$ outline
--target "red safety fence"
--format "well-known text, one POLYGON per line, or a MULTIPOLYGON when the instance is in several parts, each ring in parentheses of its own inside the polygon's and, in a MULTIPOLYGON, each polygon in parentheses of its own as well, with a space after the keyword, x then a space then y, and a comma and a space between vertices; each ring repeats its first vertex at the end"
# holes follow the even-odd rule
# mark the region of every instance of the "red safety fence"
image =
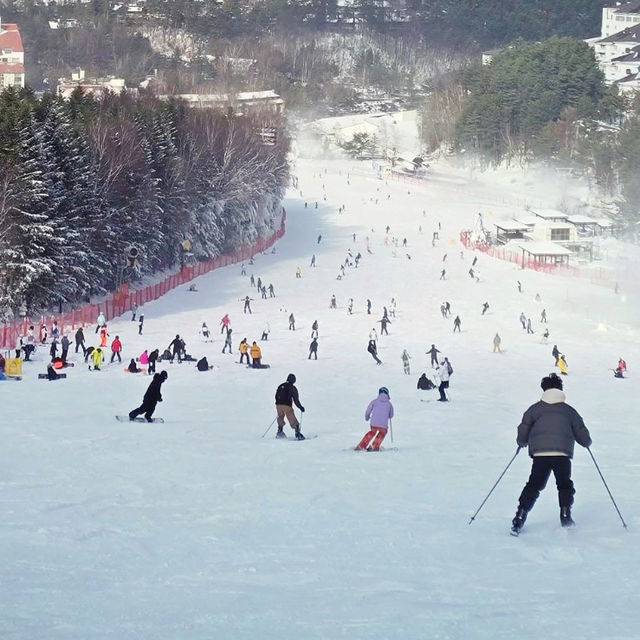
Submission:
POLYGON ((0 325, 0 348, 14 348, 21 336, 26 336, 29 326, 34 326, 35 340, 39 343, 41 327, 46 326, 50 334, 52 325, 56 322, 61 334, 75 331, 77 327, 95 324, 98 316, 102 311, 107 321, 119 316, 128 311, 135 305, 140 305, 157 299, 171 290, 213 270, 233 264, 249 260, 255 255, 264 251, 285 234, 286 211, 283 206, 280 228, 268 237, 259 237, 253 245, 244 245, 236 250, 184 267, 177 273, 167 276, 164 280, 137 290, 130 290, 129 285, 125 284, 100 303, 86 305, 66 313, 42 315, 37 319, 26 317, 10 324, 0 325))
POLYGON ((602 268, 592 269, 583 269, 565 264, 558 264, 541 262, 530 256, 524 256, 522 251, 509 250, 504 247, 489 245, 471 240, 470 233, 463 231, 460 235, 460 242, 468 249, 477 250, 495 258, 516 264, 522 268, 526 268, 541 272, 569 277, 578 277, 588 279, 594 284, 611 288, 615 288, 616 284, 610 274, 602 268))

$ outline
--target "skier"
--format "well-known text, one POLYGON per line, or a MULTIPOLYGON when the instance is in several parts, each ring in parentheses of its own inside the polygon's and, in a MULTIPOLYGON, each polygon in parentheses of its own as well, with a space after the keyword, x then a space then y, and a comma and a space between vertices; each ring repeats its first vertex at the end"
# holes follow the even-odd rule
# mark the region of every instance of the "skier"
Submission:
POLYGON ((246 315, 247 311, 251 314, 252 313, 250 305, 250 301, 253 300, 249 296, 245 296, 244 300, 244 304, 243 311, 246 315))
POLYGON ((335 309, 337 308, 336 298, 335 295, 332 295, 331 297, 330 304, 330 308, 335 309))
POLYGON ((451 314, 451 306, 449 302, 447 301, 445 301, 445 309, 447 317, 451 314))
POLYGON ((142 305, 138 307, 138 335, 142 335, 144 322, 144 309, 142 305))
POLYGON ((356 451, 366 450, 369 451, 379 451, 382 443, 387 433, 389 422, 394 415, 393 406, 390 401, 390 397, 388 388, 383 386, 379 389, 377 397, 369 403, 365 412, 365 420, 370 422, 370 429, 355 448, 356 451))
POLYGON ((472 262, 472 267, 475 267, 477 263, 478 258, 479 257, 475 256, 472 262))
POLYGON ((295 274, 296 278, 301 278, 301 268, 298 266, 296 269, 295 274))
POLYGON ((252 360, 252 368, 261 368, 261 349, 254 340, 250 348, 250 353, 252 360))
POLYGON ((228 347, 230 355, 232 352, 232 329, 228 329, 227 334, 226 332, 225 342, 221 353, 225 354, 227 347, 228 347))
POLYGON ((482 315, 484 316, 489 307, 489 303, 485 301, 482 306, 482 315))
POLYGON ((410 365, 409 361, 411 357, 405 348, 402 353, 401 357, 403 364, 404 373, 406 374, 410 374, 410 365))
MULTIPOLYGON (((320 243, 322 239, 322 235, 318 235, 317 240, 317 244, 319 244, 320 243)), ((316 209, 317 207, 317 201, 316 203, 316 209)))
POLYGON ((289 317, 289 330, 291 330, 295 331, 295 318, 293 313, 291 313, 289 317))
POLYGON ((558 364, 558 360, 560 353, 558 348, 557 345, 554 345, 552 351, 552 356, 554 357, 555 361, 555 366, 559 365, 558 364))
POLYGON ((378 338, 377 333, 375 327, 373 327, 371 331, 369 333, 369 340, 373 340, 375 345, 376 342, 377 343, 378 338))
POLYGON ((494 354, 497 350, 498 353, 502 353, 501 350, 501 338, 498 333, 496 333, 493 340, 493 350, 494 354))
POLYGON ((541 342, 544 344, 546 344, 548 340, 549 335, 549 329, 547 328, 545 328, 545 330, 542 336, 542 338, 541 342))
POLYGON ((293 403, 297 406, 303 414, 306 409, 300 404, 298 391, 295 385, 296 377, 292 372, 287 377, 286 382, 281 383, 278 387, 275 394, 275 401, 277 413, 277 422, 278 430, 275 438, 286 438, 283 428, 285 423, 285 417, 288 421, 290 426, 294 429, 296 439, 301 440, 305 439, 304 435, 300 432, 300 424, 297 419, 293 410, 293 403))
POLYGON ((389 317, 383 316, 383 318, 379 321, 377 322, 381 323, 381 334, 379 335, 388 335, 387 324, 391 323, 390 322, 388 318, 389 317))
POLYGON ((370 299, 367 299, 367 314, 371 315, 371 306, 372 304, 370 299))
POLYGON ((249 347, 246 336, 239 344, 240 359, 239 363, 243 363, 244 358, 246 355, 246 364, 249 365, 249 347))
POLYGON ((57 340, 59 337, 59 330, 58 326, 57 321, 53 321, 52 325, 51 334, 52 338, 53 338, 57 340))
POLYGON ((353 313, 353 298, 351 298, 349 299, 348 308, 348 313, 351 314, 353 313))
POLYGON ((230 320, 228 314, 225 314, 220 321, 221 329, 220 333, 222 334, 224 332, 229 330, 230 326, 230 320))
POLYGON ((532 318, 528 318, 527 321, 526 329, 528 334, 533 334, 531 319, 532 318))
POLYGON ((318 322, 316 318, 312 324, 312 329, 311 338, 318 337, 318 322))
POLYGON ((266 322, 263 329, 261 337, 261 340, 267 341, 268 340, 268 336, 270 332, 270 326, 268 322, 266 322))
POLYGON ((446 273, 446 269, 442 269, 440 275, 440 280, 445 280, 446 273))
POLYGON ((258 277, 257 280, 257 289, 260 291, 262 288, 262 284, 261 277, 258 277))
POLYGON ((518 279, 517 283, 517 287, 519 292, 521 293, 522 291, 522 286, 520 281, 518 279))
POLYGON ((66 363, 68 351, 69 350, 70 342, 67 336, 63 335, 60 342, 61 348, 61 358, 64 364, 65 363, 66 363))
POLYGON ((468 272, 471 278, 473 279, 475 278, 475 274, 474 273, 473 268, 470 268, 468 272))
POLYGON ((263 299, 267 299, 267 290, 266 286, 263 285, 261 291, 261 298, 263 299))
POLYGON ((543 391, 541 400, 527 409, 518 428, 517 443, 519 447, 528 446, 529 455, 533 460, 530 476, 520 496, 516 514, 512 521, 512 534, 517 535, 522 528, 541 491, 545 486, 552 470, 555 477, 558 493, 560 512, 560 520, 563 527, 575 525, 570 514, 575 492, 571 477, 571 459, 573 455, 575 442, 586 448, 590 447, 592 442, 589 432, 582 418, 574 408, 566 403, 562 380, 553 373, 541 380, 541 387, 543 391))
POLYGON ((521 323, 523 330, 526 330, 526 320, 527 320, 525 315, 524 312, 521 312, 519 319, 521 323))
POLYGON ((250 279, 250 286, 253 287, 255 286, 255 278, 253 274, 251 274, 250 279))
POLYGON ((210 337, 210 331, 205 321, 204 323, 203 321, 202 326, 200 332, 203 337, 205 341, 209 341, 210 337))
POLYGON ((42 344, 46 343, 48 332, 46 324, 42 324, 40 328, 40 340, 41 344, 42 344))
POLYGON ((392 298, 390 304, 390 315, 395 318, 396 316, 396 303, 395 298, 392 298))
POLYGON ((540 322, 543 323, 547 323, 547 318, 546 309, 543 309, 541 313, 540 322))
POLYGON ((382 363, 377 356, 377 351, 376 342, 372 339, 370 339, 368 345, 367 350, 372 356, 378 365, 382 364, 382 363))
POLYGON ((122 349, 122 345, 118 335, 117 334, 115 338, 112 342, 111 347, 112 355, 110 361, 112 364, 116 355, 119 362, 123 362, 122 361, 120 353, 122 349))
POLYGON ((100 339, 100 347, 106 347, 108 334, 107 327, 105 323, 100 329, 99 335, 100 339))
POLYGON ((168 348, 172 350, 170 361, 171 359, 172 364, 176 355, 180 364, 182 361, 182 354, 185 344, 178 333, 176 336, 170 343, 168 348))
POLYGON ((161 385, 167 380, 168 376, 167 372, 164 370, 154 375, 153 379, 144 395, 142 405, 129 413, 129 419, 134 420, 136 416, 144 413, 145 419, 149 422, 153 422, 152 417, 158 402, 162 402, 161 385))
POLYGON ((431 365, 433 366, 438 364, 437 354, 441 352, 436 348, 434 344, 432 344, 430 350, 429 350, 425 353, 431 355, 431 365))
POLYGON ((445 391, 449 386, 449 380, 450 378, 448 361, 443 360, 440 364, 436 366, 435 372, 438 383, 438 390, 440 394, 438 401, 444 402, 448 401, 445 391))
POLYGON ((156 373, 156 362, 159 356, 159 349, 154 349, 148 356, 148 371, 149 375, 156 373))
POLYGON ((310 267, 315 267, 316 265, 316 257, 314 253, 311 258, 310 267))
POLYGON ((317 336, 312 339, 312 340, 309 347, 309 354, 308 359, 311 359, 312 354, 314 355, 314 359, 317 360, 317 349, 318 347, 317 336))
POLYGON ((458 314, 454 320, 453 331, 454 332, 457 330, 459 333, 461 330, 461 320, 459 316, 458 314))
POLYGON ((268 288, 269 292, 269 297, 275 297, 274 287, 272 283, 271 282, 268 288))

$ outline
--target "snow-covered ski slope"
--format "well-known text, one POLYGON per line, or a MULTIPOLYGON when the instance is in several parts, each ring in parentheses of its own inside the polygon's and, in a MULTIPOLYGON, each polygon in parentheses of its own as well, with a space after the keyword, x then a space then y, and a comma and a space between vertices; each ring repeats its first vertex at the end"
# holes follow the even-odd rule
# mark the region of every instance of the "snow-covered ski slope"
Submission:
POLYGON ((638 480, 640 347, 638 291, 631 289, 638 250, 611 241, 609 251, 622 286, 619 294, 581 279, 540 274, 479 255, 480 283, 467 275, 474 253, 461 251, 457 236, 481 210, 487 220, 520 211, 514 203, 531 198, 557 208, 566 188, 518 173, 473 176, 443 164, 435 166, 423 187, 357 176, 348 162, 298 161, 299 188, 289 193, 287 231, 275 254, 259 255, 243 278, 239 264, 196 279, 197 294, 183 287, 146 306, 144 336, 126 316, 110 323, 109 332, 122 338, 124 362, 95 373, 77 365, 62 382, 37 381, 35 373, 44 371, 48 349, 39 350, 19 384, 0 384, 1 427, 0 500, 0 636, 3 640, 430 639, 640 638, 637 608, 640 558, 638 480), (515 451, 515 430, 523 411, 540 397, 539 379, 553 370, 552 345, 557 344, 570 365, 565 387, 569 402, 581 412, 594 440, 592 450, 630 528, 625 532, 586 450, 575 447, 576 529, 561 530, 554 482, 552 478, 517 540, 508 531, 531 462, 522 451, 471 527, 469 519, 515 451), (123 372, 125 364, 144 349, 164 348, 178 332, 195 358, 206 354, 214 370, 200 373, 192 363, 159 365, 170 373, 156 413, 166 424, 119 423, 113 418, 139 405, 150 378, 123 372), (290 371, 296 374, 303 406, 302 432, 319 438, 300 443, 260 437, 275 416, 274 392, 290 371), (388 386, 395 409, 393 450, 378 454, 348 452, 365 433, 364 409, 381 385, 388 386), (435 401, 438 391, 416 392, 417 377, 428 369, 426 351, 433 342, 454 366, 448 405, 435 401), (268 370, 252 370, 238 364, 238 341, 259 339, 266 321, 270 324, 269 340, 260 343, 268 370), (368 334, 394 296, 398 312, 379 344, 380 367, 366 351, 368 334), (234 353, 223 355, 218 321, 228 311, 233 327, 234 353), (249 284, 250 273, 275 286, 276 299, 261 300, 249 284), (364 255, 359 267, 336 279, 348 249, 364 255), (319 322, 318 361, 307 359, 312 321, 319 322), (611 371, 621 355, 629 363, 629 378, 615 380, 611 371), (540 312, 547 309, 550 343, 541 345, 540 312), (533 319, 534 335, 524 332, 517 318, 522 311, 533 319), (390 238, 408 239, 407 249, 383 244, 387 224, 390 238), (205 320, 216 340, 205 344, 197 332, 205 320), (404 375, 400 355, 405 347, 411 355, 411 376, 404 375), (253 315, 243 314, 241 297, 253 297, 253 315), (491 353, 494 333, 501 335, 503 354, 491 353), (453 316, 443 320, 439 304, 450 301, 453 316), (455 315, 462 319, 462 333, 451 333, 455 315), (435 248, 430 243, 438 222, 443 226, 435 248), (296 332, 287 330, 289 313, 295 314, 296 332), (348 298, 354 297, 354 315, 347 314, 348 298), (332 293, 337 297, 338 310, 328 308, 332 293), (373 302, 373 316, 366 315, 366 298, 373 302))

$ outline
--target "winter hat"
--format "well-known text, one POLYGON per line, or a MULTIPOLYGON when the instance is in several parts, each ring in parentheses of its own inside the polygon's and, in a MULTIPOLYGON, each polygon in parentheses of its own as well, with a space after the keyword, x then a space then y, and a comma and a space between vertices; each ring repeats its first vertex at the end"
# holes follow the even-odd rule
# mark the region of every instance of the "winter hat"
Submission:
POLYGON ((165 381, 166 381, 168 377, 168 373, 164 370, 162 372, 161 370, 160 376, 164 382, 165 381))
POLYGON ((390 396, 388 388, 383 386, 383 387, 380 388, 378 392, 379 394, 383 393, 387 395, 388 397, 390 396))
POLYGON ((541 388, 545 391, 549 389, 556 389, 563 390, 563 382, 561 378, 555 373, 550 373, 549 376, 545 377, 541 380, 541 388))
POLYGON ((287 377, 287 382, 293 384, 296 382, 296 377, 294 374, 290 373, 287 377))

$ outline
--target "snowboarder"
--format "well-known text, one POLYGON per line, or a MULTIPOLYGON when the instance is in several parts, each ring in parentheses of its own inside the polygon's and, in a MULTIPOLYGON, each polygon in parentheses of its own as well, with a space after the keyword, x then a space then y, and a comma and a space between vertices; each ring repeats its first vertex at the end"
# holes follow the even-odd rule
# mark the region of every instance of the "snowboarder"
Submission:
POLYGON ((440 394, 438 401, 444 402, 448 401, 445 391, 449 386, 449 381, 450 377, 448 361, 443 360, 440 364, 436 366, 435 372, 438 383, 438 390, 440 394))
POLYGON ((261 363, 261 350, 256 341, 253 341, 250 349, 250 353, 252 360, 252 368, 262 368, 261 363))
POLYGON ((291 313, 289 317, 289 330, 291 330, 295 331, 295 318, 293 313, 291 313))
POLYGON ((542 338, 541 342, 544 344, 546 344, 548 340, 549 335, 549 329, 547 328, 545 328, 545 330, 542 336, 542 338))
POLYGON ((268 336, 270 332, 270 326, 268 322, 266 322, 263 329, 261 337, 261 340, 267 341, 268 340, 268 336))
POLYGON ((436 348, 434 344, 432 344, 430 349, 425 353, 431 356, 431 365, 433 366, 438 364, 437 354, 441 352, 436 348))
POLYGON ((229 330, 230 326, 230 320, 228 314, 225 314, 220 321, 221 329, 220 333, 222 334, 224 332, 229 330))
POLYGON ((490 306, 488 302, 485 301, 482 306, 482 315, 484 316, 489 307, 490 306))
POLYGON ((227 347, 229 350, 230 355, 232 352, 232 329, 228 329, 225 339, 225 342, 221 353, 225 354, 227 347))
POLYGON ((203 371, 207 371, 212 368, 208 363, 207 356, 203 357, 197 362, 196 366, 197 370, 203 372, 203 371))
POLYGON ((526 320, 527 320, 525 315, 524 312, 521 312, 519 319, 521 323, 523 330, 526 330, 526 320))
POLYGON ((142 335, 144 322, 144 311, 143 306, 139 306, 138 309, 138 335, 142 335))
POLYGON ((48 380, 55 380, 59 378, 60 376, 56 371, 54 366, 52 362, 50 362, 47 366, 47 371, 46 376, 48 380))
POLYGON ((106 324, 101 327, 99 332, 100 342, 100 347, 106 347, 107 342, 108 332, 106 324))
POLYGON ((140 367, 139 369, 134 358, 131 358, 130 362, 127 368, 127 371, 131 373, 137 373, 141 371, 140 367))
POLYGON ((55 359, 57 355, 58 343, 57 339, 53 337, 50 348, 50 352, 51 360, 55 359))
POLYGON ((246 364, 249 365, 249 347, 246 336, 239 344, 240 359, 239 363, 243 363, 245 355, 246 357, 246 364))
POLYGON ((185 344, 178 333, 176 336, 170 343, 168 348, 172 351, 170 361, 173 363, 175 357, 177 356, 179 364, 182 362, 182 354, 185 344))
POLYGON ((376 342, 372 339, 370 339, 368 345, 367 350, 372 356, 378 365, 382 364, 382 363, 377 356, 377 351, 376 342))
POLYGON ((388 323, 389 325, 390 321, 387 316, 383 316, 383 318, 379 321, 377 322, 381 323, 381 334, 379 335, 388 335, 387 325, 388 323))
POLYGON ((410 362, 408 361, 412 358, 411 357, 405 348, 402 353, 401 357, 403 364, 404 373, 406 374, 410 374, 410 362))
POLYGON ((309 354, 308 359, 311 359, 312 354, 314 355, 314 359, 317 360, 317 351, 318 345, 317 336, 312 338, 312 340, 309 347, 309 354))
POLYGON ((493 350, 494 354, 495 352, 502 353, 501 350, 501 338, 498 333, 496 333, 493 340, 493 350))
POLYGON ((152 422, 152 416, 158 402, 162 402, 161 386, 168 378, 168 373, 164 370, 155 374, 147 390, 144 395, 142 405, 129 413, 129 419, 133 421, 135 417, 143 413, 147 422, 152 422))
POLYGON ((564 354, 563 354, 558 358, 557 365, 560 370, 561 375, 568 375, 568 366, 564 354))
POLYGON ((250 305, 250 301, 253 300, 249 296, 245 296, 244 300, 244 304, 243 311, 246 315, 247 311, 248 311, 250 315, 252 313, 250 305))
POLYGON ((379 451, 382 443, 387 433, 389 422, 394 415, 393 406, 390 401, 390 396, 388 388, 383 386, 379 389, 377 398, 373 399, 369 404, 365 412, 365 420, 370 422, 370 429, 355 448, 355 450, 379 451))
POLYGON ((286 381, 280 384, 277 389, 275 395, 275 401, 277 413, 277 422, 278 430, 275 438, 286 438, 283 428, 285 423, 285 417, 288 421, 290 426, 294 429, 296 439, 301 440, 305 439, 304 435, 300 432, 300 424, 297 419, 293 410, 293 403, 297 406, 303 414, 306 409, 300 404, 298 391, 295 385, 296 377, 292 372, 287 377, 286 381))
POLYGON ((458 314, 454 320, 453 328, 453 332, 455 332, 457 330, 459 333, 461 330, 461 320, 458 314))
POLYGON ((369 340, 373 340, 375 344, 376 342, 377 344, 378 336, 375 327, 373 327, 371 331, 369 333, 369 340))
POLYGON ((517 443, 519 447, 528 447, 529 456, 533 459, 530 476, 520 496, 516 514, 512 521, 512 534, 517 535, 522 528, 541 491, 545 486, 552 470, 555 477, 558 493, 560 512, 560 520, 563 527, 575 525, 570 514, 575 492, 571 476, 571 460, 573 456, 575 442, 586 448, 590 447, 592 442, 589 432, 582 418, 574 408, 566 403, 562 380, 553 373, 541 380, 541 387, 543 391, 541 400, 527 409, 517 430, 517 443))
POLYGON ((98 348, 93 349, 91 355, 93 366, 93 370, 100 371, 100 366, 103 360, 104 360, 102 350, 99 346, 98 348))
POLYGON ((148 356, 148 371, 149 375, 156 373, 156 362, 159 356, 159 349, 154 349, 148 356))
POLYGON ((418 379, 417 386, 417 390, 430 390, 436 387, 431 380, 427 378, 426 373, 422 373, 421 377, 418 379))
POLYGON ((120 353, 122 349, 122 344, 117 334, 115 338, 112 342, 111 347, 112 355, 110 361, 112 364, 116 355, 119 362, 123 362, 122 361, 120 353))

